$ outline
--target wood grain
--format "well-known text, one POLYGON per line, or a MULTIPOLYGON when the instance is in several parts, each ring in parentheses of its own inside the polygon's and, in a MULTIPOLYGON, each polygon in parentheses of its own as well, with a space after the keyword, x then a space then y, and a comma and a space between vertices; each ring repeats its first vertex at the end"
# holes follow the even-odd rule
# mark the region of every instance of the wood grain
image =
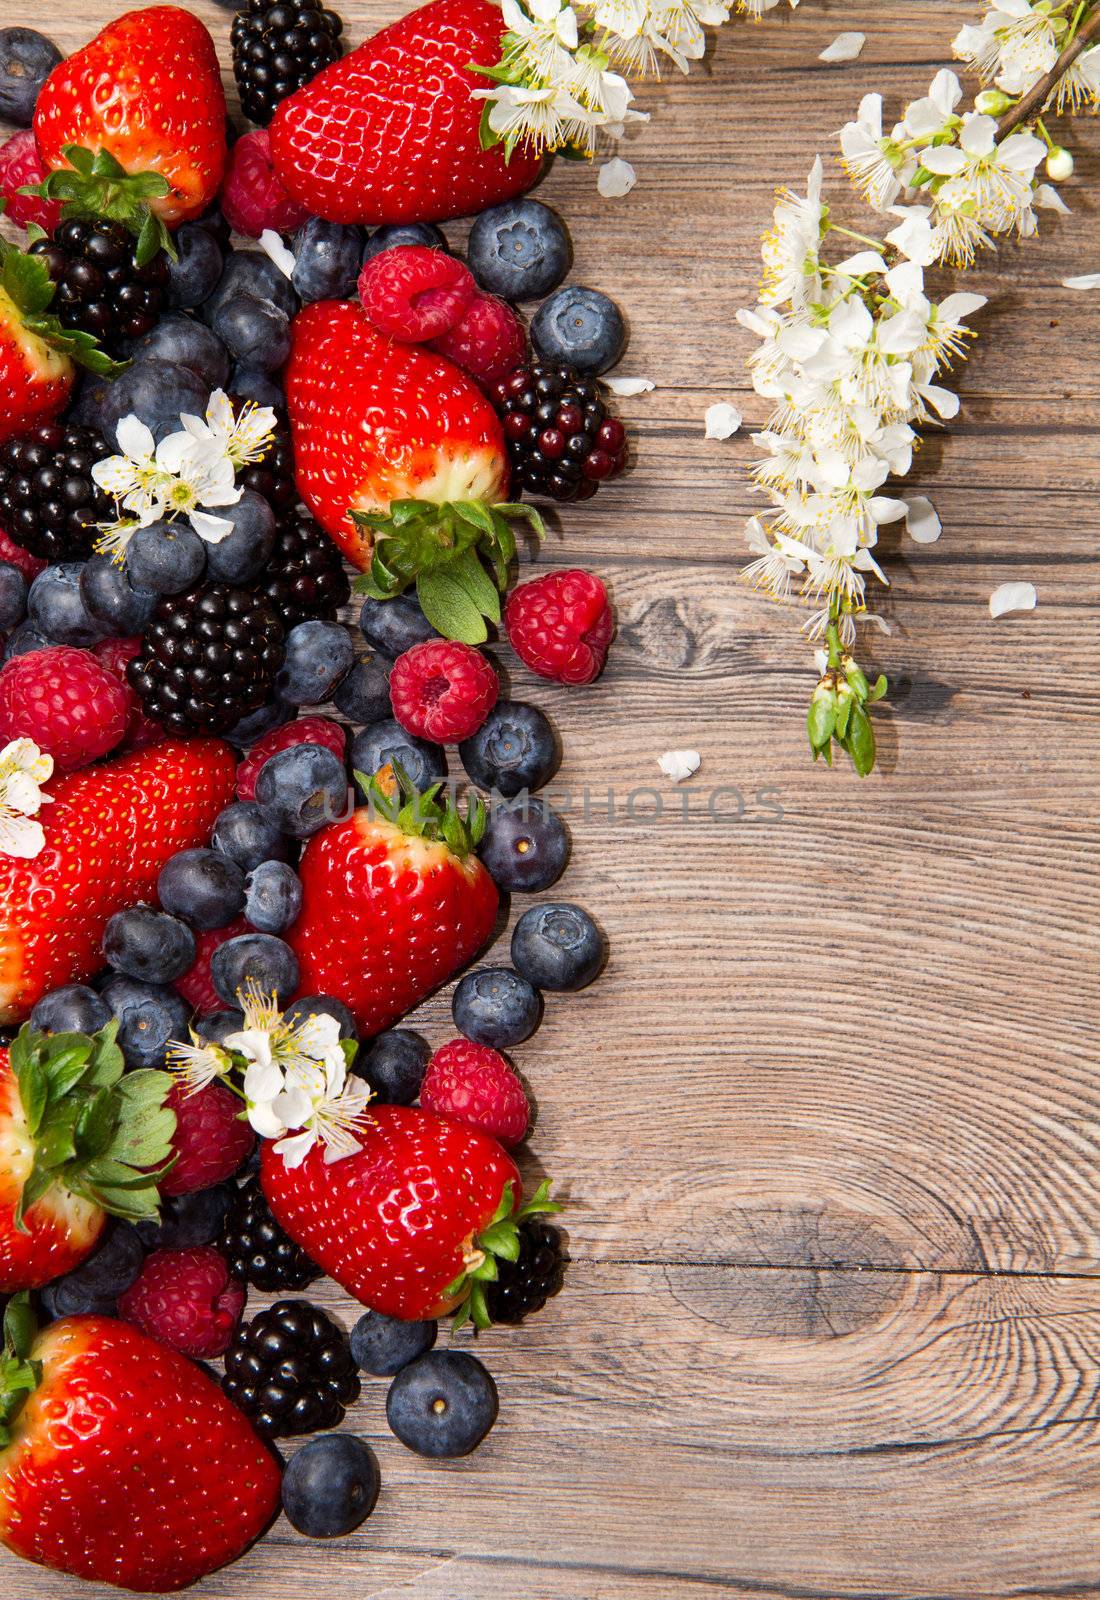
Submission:
MULTIPOLYGON (((881 773, 867 783, 807 766, 801 722, 812 674, 792 619, 738 588, 750 441, 705 442, 701 416, 713 399, 735 398, 755 425, 764 416, 744 377, 749 341, 732 318, 755 290, 757 239, 777 184, 798 181, 864 92, 882 89, 891 112, 929 80, 975 7, 955 0, 805 0, 798 11, 724 29, 705 68, 645 90, 655 120, 630 143, 640 182, 627 200, 601 201, 590 169, 557 164, 542 191, 573 227, 578 277, 612 292, 629 311, 633 335, 623 371, 654 377, 659 389, 623 405, 638 431, 638 465, 625 484, 563 519, 541 560, 593 565, 614 590, 620 634, 608 673, 594 689, 567 695, 536 682, 502 650, 511 691, 542 704, 563 730, 566 757, 554 789, 573 829, 573 859, 561 891, 596 911, 612 940, 608 974, 588 993, 551 999, 540 1034, 517 1054, 539 1108, 530 1167, 553 1172, 568 1197, 573 1266, 565 1294, 520 1333, 492 1332, 479 1347, 501 1385, 502 1423, 470 1462, 433 1467, 407 1454, 384 1428, 384 1385, 372 1382, 349 1424, 375 1444, 385 1483, 378 1511, 349 1541, 310 1545, 281 1522, 258 1548, 201 1587, 208 1600, 282 1600, 309 1590, 336 1600, 657 1600, 1099 1594, 1100 1098, 1096 1085, 1098 696, 1100 299, 1062 290, 1061 278, 1096 267, 1096 129, 1083 122, 1072 215, 981 266, 971 281, 994 298, 963 379, 963 418, 924 450, 917 476, 944 518, 938 546, 888 545, 893 635, 873 647, 893 686, 880 726, 881 773), (1018 576, 1038 583, 1037 613, 992 624, 985 604, 995 584, 1018 576), (662 749, 686 744, 704 753, 699 778, 673 792, 654 765, 662 749), (868 33, 861 59, 840 69, 816 59, 841 26, 868 33)), ((4 1600, 106 1600, 103 1592, 0 1558, 4 1600)), ((77 0, 51 30, 71 49, 106 16, 94 0, 77 0)), ((356 40, 395 14, 382 0, 343 5, 356 40)), ((446 994, 418 1018, 435 1043, 452 1031, 446 994)), ((195 0, 228 60, 226 12, 195 0)), ((9 0, 5 21, 42 24, 30 0, 9 0)), ((355 1309, 332 1289, 327 1302, 349 1323, 355 1309)))

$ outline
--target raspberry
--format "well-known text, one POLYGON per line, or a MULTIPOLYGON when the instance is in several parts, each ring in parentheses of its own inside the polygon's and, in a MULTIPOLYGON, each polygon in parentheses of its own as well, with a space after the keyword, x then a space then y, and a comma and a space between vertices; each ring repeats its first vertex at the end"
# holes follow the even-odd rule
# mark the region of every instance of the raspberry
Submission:
POLYGON ((172 1151, 178 1160, 158 1185, 161 1195, 173 1197, 193 1193, 224 1181, 238 1171, 255 1147, 255 1136, 247 1121, 241 1120, 242 1105, 235 1095, 219 1083, 212 1083, 192 1094, 178 1081, 169 1090, 165 1103, 176 1115, 177 1127, 172 1139, 172 1151))
POLYGON ((477 285, 466 265, 442 251, 419 246, 398 246, 369 259, 358 279, 358 295, 370 321, 381 332, 397 340, 416 343, 438 338, 457 324, 475 295, 477 285))
POLYGON ((183 1354, 198 1358, 212 1358, 225 1352, 243 1312, 247 1291, 230 1276, 224 1258, 212 1247, 153 1251, 147 1258, 137 1279, 118 1300, 118 1315, 183 1354))
POLYGON ((289 196, 275 173, 270 154, 270 137, 266 129, 256 129, 242 136, 232 148, 220 198, 220 206, 225 219, 235 231, 245 236, 258 237, 268 228, 281 233, 293 231, 307 219, 309 213, 289 196))
POLYGON ((517 586, 507 599, 504 614, 505 627, 510 641, 518 656, 538 675, 569 684, 585 684, 596 678, 604 665, 614 626, 613 618, 605 588, 597 577, 578 568, 549 574, 517 586))
POLYGON ((471 736, 483 723, 496 702, 499 686, 497 675, 484 655, 468 644, 440 639, 416 644, 397 659, 391 672, 390 689, 394 716, 408 733, 439 743, 458 742, 471 736))
POLYGON ((90 651, 58 645, 10 659, 0 670, 0 736, 5 742, 21 737, 31 738, 41 750, 53 757, 58 770, 70 771, 99 759, 119 744, 127 728, 128 699, 119 681, 90 651))
POLYGON ((457 324, 441 336, 431 341, 431 348, 450 360, 487 390, 510 374, 525 358, 527 345, 525 328, 516 312, 503 301, 479 292, 473 299, 457 324))
POLYGON ((129 712, 122 746, 126 751, 135 750, 164 741, 168 737, 162 726, 147 715, 139 697, 129 684, 126 674, 127 663, 141 652, 140 638, 120 638, 103 641, 91 647, 93 654, 120 682, 127 697, 129 712))
POLYGON ((347 733, 341 725, 327 718, 312 716, 298 719, 270 731, 255 744, 237 769, 237 795, 240 800, 253 800, 259 770, 270 757, 280 751, 302 744, 318 744, 330 749, 339 759, 344 760, 347 733))
POLYGON ((214 988, 210 973, 210 963, 215 951, 228 940, 252 930, 250 925, 242 916, 223 928, 212 930, 195 930, 196 959, 190 969, 174 983, 174 987, 200 1017, 224 1008, 224 1003, 214 988))
POLYGON ((501 1054, 490 1047, 459 1039, 442 1047, 432 1055, 421 1087, 420 1103, 423 1108, 489 1134, 509 1148, 525 1139, 529 1122, 529 1108, 525 1092, 515 1071, 501 1054))
POLYGON ((14 565, 22 573, 29 583, 47 566, 47 562, 34 556, 29 550, 15 543, 4 530, 0 527, 0 561, 14 565))
POLYGON ((34 222, 51 235, 60 220, 61 207, 59 202, 19 194, 20 186, 39 184, 47 175, 39 154, 33 130, 27 129, 16 133, 0 147, 0 194, 7 202, 5 214, 10 221, 23 228, 34 222))

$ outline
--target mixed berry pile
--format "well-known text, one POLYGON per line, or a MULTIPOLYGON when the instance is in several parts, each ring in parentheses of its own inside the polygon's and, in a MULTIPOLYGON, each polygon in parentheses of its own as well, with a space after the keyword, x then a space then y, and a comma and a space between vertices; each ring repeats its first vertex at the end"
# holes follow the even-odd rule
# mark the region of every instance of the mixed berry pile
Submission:
POLYGON ((60 1478, 0 1489, 0 1542, 71 1573, 144 1591, 180 1587, 240 1553, 281 1505, 298 1530, 325 1538, 360 1525, 380 1492, 375 1456, 353 1432, 357 1406, 382 1403, 364 1377, 387 1380, 386 1417, 400 1442, 428 1458, 466 1455, 491 1431, 499 1401, 491 1375, 471 1351, 436 1342, 439 1321, 520 1324, 561 1290, 567 1255, 546 1185, 525 1202, 519 1168, 533 1110, 510 1053, 534 1035, 546 1005, 593 982, 607 957, 595 919, 553 891, 569 865, 569 833, 546 796, 561 750, 547 711, 505 692, 494 645, 549 684, 590 685, 602 672, 614 631, 607 591, 591 572, 554 569, 516 583, 515 516, 542 522, 527 500, 585 501, 627 467, 628 438, 601 382, 627 340, 621 311, 601 292, 569 282, 573 245, 559 215, 527 195, 540 163, 483 150, 465 66, 499 59, 500 13, 486 0, 435 0, 387 32, 388 97, 418 119, 415 140, 358 101, 374 41, 345 58, 342 21, 317 0, 248 0, 231 23, 232 60, 249 131, 227 124, 214 42, 195 17, 158 8, 128 14, 69 60, 33 29, 0 29, 0 114, 20 129, 0 149, 0 192, 28 239, 0 250, 0 762, 0 1301, 7 1299, 0 1442, 38 1450, 22 1404, 36 1385, 67 1403, 88 1372, 126 1403, 88 1423, 82 1483, 142 1482, 135 1503, 93 1517, 60 1478), (402 1023, 424 996, 453 979, 454 1038, 433 1045, 402 1023), (327 1274, 365 1307, 349 1336, 308 1294, 327 1274), (398 1173, 431 1192, 429 1220, 395 1217, 389 1196, 398 1173), (106 119, 85 86, 108 74, 130 86, 127 117, 106 119), (540 896, 514 918, 508 953, 480 962, 509 895, 540 896), (75 1363, 55 1366, 52 1324, 84 1316, 75 1363), (438 223, 475 215, 463 257, 438 223), (281 1471, 269 1441, 314 1434, 281 1471), (182 1533, 189 1517, 219 1529, 200 1550, 182 1533), (335 158, 310 144, 317 126, 345 140, 335 158))

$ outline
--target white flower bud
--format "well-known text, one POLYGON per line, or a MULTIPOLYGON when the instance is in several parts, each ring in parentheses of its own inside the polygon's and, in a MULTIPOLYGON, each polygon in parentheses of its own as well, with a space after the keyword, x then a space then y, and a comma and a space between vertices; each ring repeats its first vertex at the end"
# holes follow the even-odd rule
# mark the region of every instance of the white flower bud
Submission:
POLYGON ((975 99, 975 109, 982 114, 999 117, 1005 114, 1014 103, 1011 97, 1003 91, 998 89, 991 89, 981 92, 975 99))
POLYGON ((1072 153, 1064 147, 1052 147, 1046 159, 1046 170, 1049 177, 1055 181, 1064 181, 1072 176, 1075 165, 1072 153))

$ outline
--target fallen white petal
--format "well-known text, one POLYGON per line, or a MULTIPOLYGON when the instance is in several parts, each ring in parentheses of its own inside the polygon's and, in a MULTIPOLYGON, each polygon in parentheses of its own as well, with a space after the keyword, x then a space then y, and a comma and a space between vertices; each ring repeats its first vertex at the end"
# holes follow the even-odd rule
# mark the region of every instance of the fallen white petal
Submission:
POLYGON ((1083 291, 1100 288, 1100 273, 1095 273, 1080 276, 1067 278, 1062 281, 1062 286, 1067 289, 1083 291))
POLYGON ((908 530, 912 539, 919 544, 933 544, 940 538, 942 531, 942 523, 932 503, 927 497, 919 496, 908 497, 908 530))
POLYGON ((701 764, 700 752, 693 750, 684 750, 674 751, 670 750, 658 757, 658 764, 662 772, 674 783, 679 783, 691 777, 699 768, 701 764))
POLYGON ((991 617, 995 619, 1008 613, 1034 610, 1037 604, 1037 592, 1034 585, 1029 582, 1009 582, 1001 585, 994 591, 990 599, 989 606, 991 617))
POLYGON ((642 377, 606 377, 601 380, 612 394, 621 397, 630 397, 653 391, 656 387, 655 382, 650 379, 642 377))
POLYGON ((819 674, 824 674, 828 666, 828 653, 824 648, 820 648, 814 651, 814 658, 819 674))
POLYGON ((270 229, 266 229, 261 233, 259 242, 262 249, 287 278, 291 278, 296 266, 296 258, 286 245, 278 233, 270 229))
POLYGON ((632 190, 636 182, 636 174, 630 163, 617 157, 601 166, 597 180, 598 191, 604 198, 613 198, 625 196, 632 190))
POLYGON ((728 439, 741 428, 743 421, 742 413, 730 402, 720 402, 709 407, 705 414, 706 439, 723 440, 728 439))
POLYGON ((860 56, 867 37, 861 32, 853 31, 840 33, 825 50, 820 53, 819 60, 830 63, 851 61, 860 56))

